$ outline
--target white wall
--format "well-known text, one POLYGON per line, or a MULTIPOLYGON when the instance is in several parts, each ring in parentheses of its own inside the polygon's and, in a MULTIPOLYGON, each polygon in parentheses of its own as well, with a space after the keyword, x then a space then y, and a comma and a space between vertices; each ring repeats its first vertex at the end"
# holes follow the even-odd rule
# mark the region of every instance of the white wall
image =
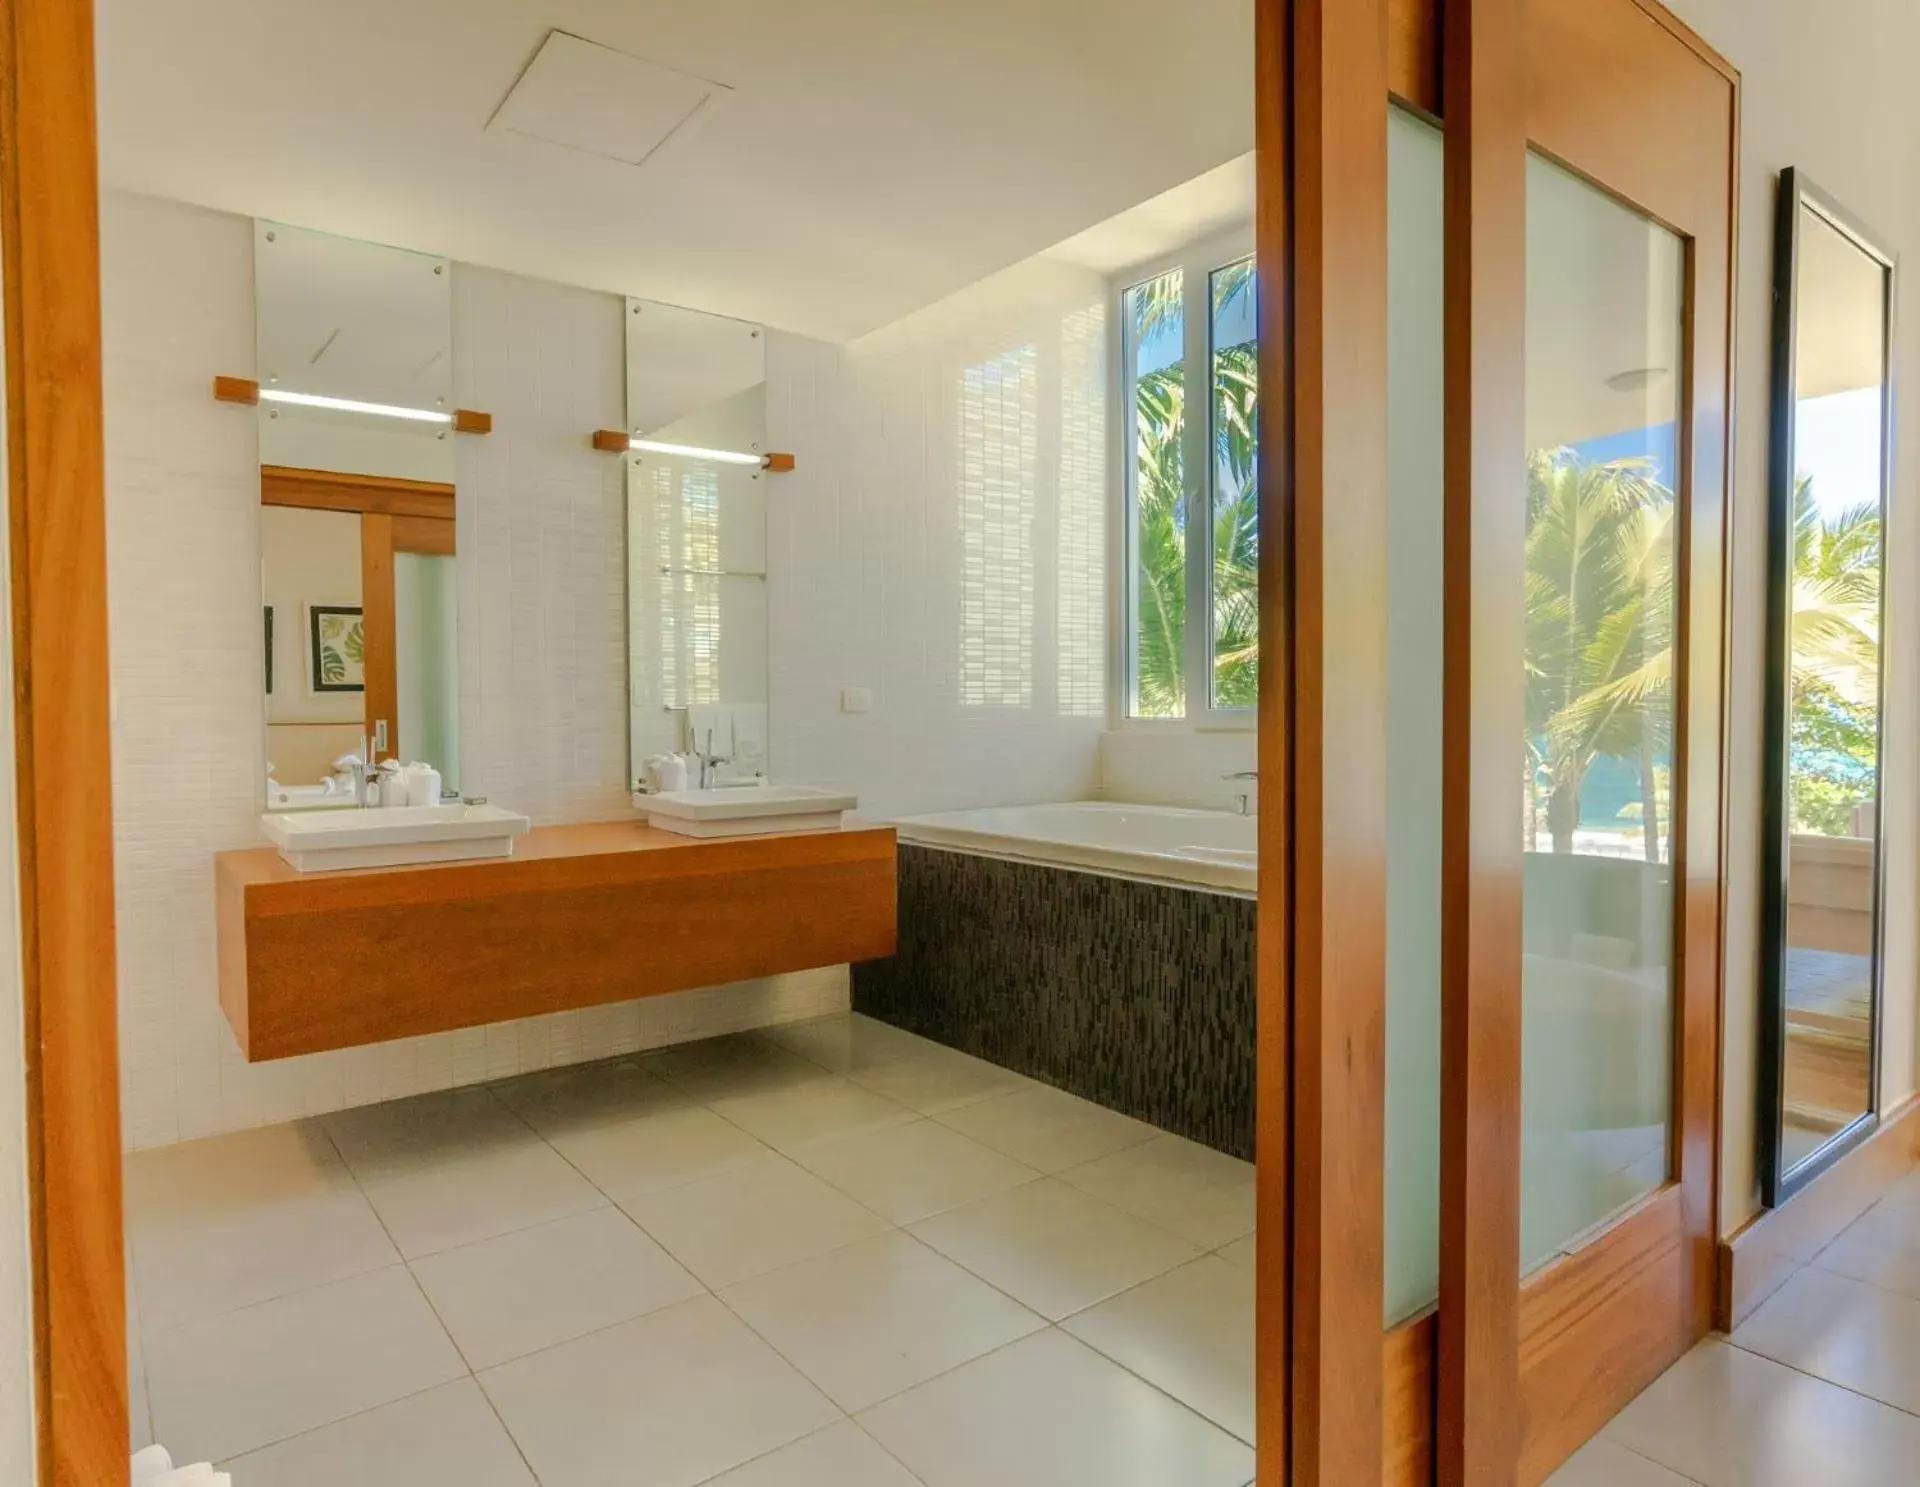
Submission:
MULTIPOLYGON (((618 1005, 258 1066, 242 1059, 216 1003, 212 854, 257 844, 263 757, 257 424, 250 412, 211 400, 213 374, 248 375, 254 361, 249 220, 111 191, 102 202, 110 595, 117 716, 114 762, 123 1090, 127 1145, 140 1148, 844 1006, 844 969, 618 1005)), ((625 815, 624 506, 619 462, 588 450, 589 431, 622 422, 620 299, 461 266, 454 271, 456 398, 496 415, 494 434, 459 442, 461 716, 469 789, 515 805, 543 823, 625 815)))
POLYGON ((768 447, 796 452, 798 468, 769 487, 772 767, 780 777, 855 785, 864 812, 878 817, 997 803, 1084 798, 1097 787, 1096 745, 1106 720, 1106 427, 1108 318, 1104 280, 1086 270, 1035 258, 842 349, 775 333, 769 340, 768 447), (842 713, 840 690, 869 689, 871 712, 842 713))
MULTIPOLYGON (((1758 1209, 1755 1161, 1760 815, 1760 752, 1763 682, 1773 218, 1777 172, 1797 165, 1912 262, 1920 244, 1920 130, 1916 130, 1910 60, 1920 52, 1920 9, 1907 0, 1851 0, 1840 6, 1808 5, 1802 0, 1671 0, 1676 11, 1742 71, 1742 154, 1739 281, 1735 346, 1737 388, 1734 480, 1729 870, 1726 941, 1726 1010, 1723 1064, 1722 1229, 1728 1233, 1758 1209)), ((1888 685, 1883 813, 1887 906, 1881 1108, 1894 1106, 1915 1090, 1917 955, 1914 903, 1920 891, 1920 680, 1912 642, 1920 616, 1920 471, 1907 436, 1897 459, 1889 527, 1885 669, 1888 685)), ((1909 282, 1895 344, 1898 429, 1904 437, 1920 428, 1920 380, 1908 375, 1920 362, 1920 324, 1909 282)))

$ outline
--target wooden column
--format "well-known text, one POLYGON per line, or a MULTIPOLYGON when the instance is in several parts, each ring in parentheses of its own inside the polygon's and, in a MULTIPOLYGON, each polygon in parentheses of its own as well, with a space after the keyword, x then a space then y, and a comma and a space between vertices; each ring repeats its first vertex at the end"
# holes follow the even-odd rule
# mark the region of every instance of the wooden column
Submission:
POLYGON ((1441 1199, 1435 1466, 1439 1487, 1513 1487, 1518 1462, 1523 824, 1521 783, 1525 766, 1526 61, 1523 0, 1448 0, 1443 19, 1442 92, 1445 102, 1445 639, 1443 729, 1441 1199))
MULTIPOLYGON (((1267 503, 1283 561, 1265 575, 1286 587, 1288 672, 1263 679, 1290 693, 1288 939, 1291 1235, 1287 1460, 1281 1465, 1263 1441, 1262 1480, 1300 1487, 1342 1487, 1381 1481, 1386 857, 1387 30, 1385 0, 1293 0, 1290 46, 1291 109, 1278 117, 1263 97, 1262 226, 1274 173, 1291 161, 1289 372, 1265 399, 1290 405, 1290 442, 1267 442, 1268 466, 1289 483, 1267 503)), ((1285 698, 1262 714, 1271 731, 1285 698)), ((1264 1165, 1274 1160, 1271 1139, 1260 1147, 1264 1165)))
POLYGON ((395 586, 395 516, 368 511, 361 516, 361 531, 364 695, 366 727, 370 738, 378 722, 385 720, 387 727, 386 741, 378 756, 404 759, 399 728, 398 705, 396 593, 395 586))
POLYGON ((5 364, 18 885, 26 1046, 30 1221, 34 1268, 33 1341, 39 1481, 52 1487, 89 1487, 126 1478, 129 1440, 122 1235, 106 573, 92 5, 63 0, 0 0, 0 256, 4 257, 5 364))

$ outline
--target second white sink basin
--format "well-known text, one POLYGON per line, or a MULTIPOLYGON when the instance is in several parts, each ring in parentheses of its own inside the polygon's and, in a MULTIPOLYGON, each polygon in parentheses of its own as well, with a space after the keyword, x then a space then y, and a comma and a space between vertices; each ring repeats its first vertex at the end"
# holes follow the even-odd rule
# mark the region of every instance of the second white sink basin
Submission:
POLYGON ((285 859, 299 871, 306 872, 510 857, 514 839, 530 830, 529 818, 491 805, 453 805, 381 808, 263 814, 263 829, 285 859))
POLYGON ((843 813, 858 806, 856 795, 810 786, 765 784, 666 792, 642 797, 642 806, 654 827, 687 836, 716 837, 839 829, 843 813))

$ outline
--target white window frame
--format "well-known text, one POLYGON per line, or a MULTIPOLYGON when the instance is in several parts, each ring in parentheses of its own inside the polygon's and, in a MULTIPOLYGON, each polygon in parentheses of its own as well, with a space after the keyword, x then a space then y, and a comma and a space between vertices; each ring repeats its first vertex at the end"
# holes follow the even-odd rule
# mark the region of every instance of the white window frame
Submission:
POLYGON ((1215 708, 1212 699, 1212 638, 1213 522, 1209 519, 1200 522, 1197 541, 1191 514, 1212 508, 1212 274, 1255 254, 1254 233, 1250 225, 1198 239, 1174 253, 1134 265, 1110 278, 1109 303, 1117 330, 1111 362, 1110 397, 1115 408, 1111 490, 1110 676, 1110 727, 1133 729, 1246 732, 1258 727, 1254 708, 1215 708), (1136 445, 1135 403, 1130 375, 1135 349, 1125 299, 1132 289, 1177 269, 1182 273, 1184 364, 1188 393, 1182 455, 1187 523, 1184 658, 1185 716, 1174 718, 1141 717, 1132 713, 1136 603, 1134 461, 1136 445), (1194 388, 1205 388, 1205 398, 1194 398, 1194 388))

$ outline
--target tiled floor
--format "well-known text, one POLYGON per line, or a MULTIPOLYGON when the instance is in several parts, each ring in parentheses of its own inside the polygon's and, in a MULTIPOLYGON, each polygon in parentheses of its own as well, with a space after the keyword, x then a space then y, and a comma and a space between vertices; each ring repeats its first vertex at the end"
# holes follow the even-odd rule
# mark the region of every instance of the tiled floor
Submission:
POLYGON ((127 1179, 136 1440, 227 1465, 238 1487, 612 1487, 1169 1487, 1241 1487, 1252 1478, 1252 1168, 885 1025, 841 1017, 134 1155, 127 1179))
POLYGON ((1708 1339, 1651 1386, 1551 1481, 1550 1487, 1898 1487, 1920 1481, 1920 1174, 1915 1174, 1868 1212, 1755 1312, 1730 1338, 1708 1339))

